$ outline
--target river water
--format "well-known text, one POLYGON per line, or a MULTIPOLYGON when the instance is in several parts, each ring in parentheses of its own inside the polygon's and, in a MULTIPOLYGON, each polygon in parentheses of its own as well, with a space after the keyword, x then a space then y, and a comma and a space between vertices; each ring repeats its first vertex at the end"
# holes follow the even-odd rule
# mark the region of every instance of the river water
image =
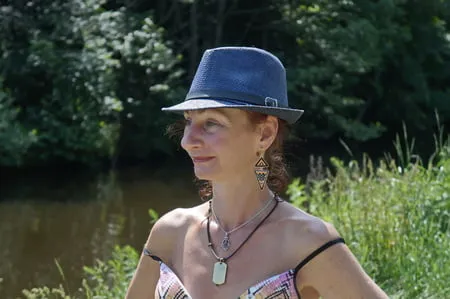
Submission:
POLYGON ((176 173, 170 172, 161 173, 152 169, 129 169, 125 171, 105 173, 98 175, 61 173, 41 175, 21 176, 6 180, 4 176, 0 185, 0 299, 23 298, 21 290, 43 285, 56 286, 63 282, 55 262, 59 262, 70 288, 73 292, 81 285, 82 269, 84 265, 92 266, 97 258, 105 261, 109 257, 115 244, 130 245, 140 251, 148 235, 151 226, 148 208, 156 210, 160 215, 176 207, 188 207, 200 202, 193 184, 191 170, 186 169, 176 173))

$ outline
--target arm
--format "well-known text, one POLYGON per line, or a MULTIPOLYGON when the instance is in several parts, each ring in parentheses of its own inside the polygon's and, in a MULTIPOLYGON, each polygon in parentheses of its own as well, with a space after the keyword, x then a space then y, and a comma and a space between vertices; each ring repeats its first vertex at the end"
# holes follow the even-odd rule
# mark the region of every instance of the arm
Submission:
MULTIPOLYGON (((177 213, 176 210, 166 214, 162 217, 154 224, 144 247, 152 253, 160 258, 165 262, 169 262, 172 255, 172 250, 176 242, 176 237, 178 221, 174 220, 175 213, 177 213)), ((159 263, 147 255, 141 254, 141 256, 135 272, 129 285, 125 299, 146 299, 155 298, 155 293, 160 271, 159 263)))
MULTIPOLYGON (((333 298, 358 299, 363 298, 384 299, 389 297, 384 292, 365 272, 355 257, 345 244, 339 243, 328 248, 315 257, 300 270, 297 277, 297 286, 299 290, 305 290, 305 293, 314 290, 324 298, 333 298)), ((338 234, 333 226, 320 220, 320 222, 314 224, 312 230, 314 242, 318 247, 327 242, 338 237, 338 234)))

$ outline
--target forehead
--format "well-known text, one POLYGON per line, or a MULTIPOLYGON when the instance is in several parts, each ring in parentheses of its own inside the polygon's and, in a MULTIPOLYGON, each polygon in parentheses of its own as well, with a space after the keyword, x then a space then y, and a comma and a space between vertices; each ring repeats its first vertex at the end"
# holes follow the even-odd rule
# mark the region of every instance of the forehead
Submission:
POLYGON ((229 119, 231 120, 238 119, 242 118, 243 119, 246 117, 245 112, 239 109, 227 108, 213 108, 209 109, 205 109, 193 110, 184 111, 184 117, 188 116, 190 117, 195 116, 214 115, 218 114, 224 116, 229 119))

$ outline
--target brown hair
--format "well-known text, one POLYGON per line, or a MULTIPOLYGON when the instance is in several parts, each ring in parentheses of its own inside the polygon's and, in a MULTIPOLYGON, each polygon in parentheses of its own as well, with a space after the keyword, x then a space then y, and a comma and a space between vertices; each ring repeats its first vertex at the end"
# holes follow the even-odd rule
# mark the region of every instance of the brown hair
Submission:
MULTIPOLYGON (((284 161, 283 150, 284 141, 288 133, 288 125, 286 121, 278 119, 278 131, 273 143, 267 150, 264 155, 264 158, 269 165, 269 176, 267 180, 267 184, 270 189, 277 194, 281 194, 285 192, 289 183, 290 178, 284 161)), ((198 187, 199 194, 203 201, 212 197, 212 186, 210 181, 195 179, 195 181, 198 187)), ((253 129, 259 124, 265 121, 267 117, 266 114, 250 111, 246 111, 250 123, 253 129)), ((167 129, 167 133, 172 137, 178 137, 182 136, 185 122, 186 121, 182 120, 171 125, 167 129)))

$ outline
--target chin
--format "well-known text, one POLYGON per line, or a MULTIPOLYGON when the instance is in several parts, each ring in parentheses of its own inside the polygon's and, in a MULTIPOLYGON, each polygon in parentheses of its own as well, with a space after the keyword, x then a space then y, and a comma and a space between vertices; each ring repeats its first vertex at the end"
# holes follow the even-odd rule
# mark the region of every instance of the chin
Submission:
POLYGON ((199 167, 194 167, 194 172, 196 177, 201 180, 206 180, 211 181, 217 178, 218 174, 217 171, 213 171, 212 169, 203 169, 199 167))
POLYGON ((214 176, 208 173, 207 173, 200 171, 201 172, 197 171, 193 171, 195 172, 195 176, 199 179, 202 180, 206 180, 210 181, 214 179, 214 176))

